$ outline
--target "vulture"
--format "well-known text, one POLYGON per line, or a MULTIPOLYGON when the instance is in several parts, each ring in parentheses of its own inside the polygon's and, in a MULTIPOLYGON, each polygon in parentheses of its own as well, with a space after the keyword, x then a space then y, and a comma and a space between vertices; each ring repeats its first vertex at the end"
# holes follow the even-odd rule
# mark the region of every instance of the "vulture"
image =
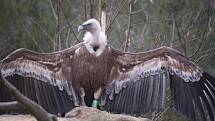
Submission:
MULTIPOLYGON (((159 112, 164 110, 168 94, 171 98, 171 108, 193 121, 197 120, 198 115, 204 121, 214 121, 215 111, 215 79, 178 51, 168 47, 162 47, 145 52, 137 53, 133 53, 123 52, 114 48, 107 44, 107 38, 104 32, 102 32, 99 22, 95 19, 90 19, 79 26, 78 31, 86 30, 86 32, 83 38, 83 42, 64 50, 51 53, 39 53, 24 49, 19 49, 11 53, 7 57, 0 61, 0 70, 3 76, 19 90, 23 94, 40 105, 52 114, 63 114, 78 106, 92 106, 110 112, 128 114, 138 116, 144 113, 153 112, 159 112)), ((14 97, 8 93, 4 87, 0 84, 0 102, 15 101, 14 97)))

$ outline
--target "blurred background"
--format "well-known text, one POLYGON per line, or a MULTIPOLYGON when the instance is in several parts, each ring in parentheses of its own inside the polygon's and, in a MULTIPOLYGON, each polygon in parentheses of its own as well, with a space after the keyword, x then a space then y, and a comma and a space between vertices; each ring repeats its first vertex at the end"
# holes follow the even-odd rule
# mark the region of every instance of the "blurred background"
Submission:
MULTIPOLYGON (((52 52, 68 48, 81 41, 84 33, 78 33, 77 30, 78 26, 86 20, 92 18, 101 19, 101 9, 106 13, 106 33, 108 37, 108 43, 118 49, 131 52, 142 52, 162 46, 169 46, 178 50, 215 77, 215 1, 213 0, 0 0, 0 60, 13 51, 19 48, 25 48, 40 52, 52 52)), ((166 111, 161 119, 166 121, 171 120, 181 120, 184 118, 166 111)))

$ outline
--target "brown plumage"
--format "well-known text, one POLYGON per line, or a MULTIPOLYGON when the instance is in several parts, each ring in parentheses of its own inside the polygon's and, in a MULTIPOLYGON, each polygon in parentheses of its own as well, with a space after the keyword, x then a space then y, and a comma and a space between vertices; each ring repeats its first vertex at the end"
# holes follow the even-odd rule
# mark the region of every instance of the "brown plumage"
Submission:
MULTIPOLYGON (((106 44, 106 39, 101 43, 101 39, 94 41, 89 39, 87 34, 83 43, 78 44, 66 50, 48 54, 37 53, 24 49, 17 50, 2 60, 0 68, 3 75, 6 78, 20 90, 25 95, 38 103, 51 113, 55 114, 60 113, 65 113, 72 109, 76 106, 85 104, 91 106, 93 99, 99 99, 101 108, 114 113, 123 113, 135 115, 137 116, 145 112, 162 111, 165 106, 165 102, 166 90, 170 88, 173 101, 173 108, 194 121, 196 120, 196 112, 199 112, 202 120, 209 120, 214 121, 215 99, 215 79, 201 69, 178 51, 167 47, 163 47, 143 53, 128 53, 117 50, 106 44), (93 49, 95 42, 98 47, 98 51, 93 49)), ((12 96, 7 93, 4 88, 0 84, 0 101, 10 101, 14 100, 12 96)), ((107 39, 104 37, 98 37, 100 36, 104 36, 94 31, 90 31, 89 25, 96 21, 92 20, 84 23, 82 26, 87 25, 86 30, 89 30, 94 37, 89 37, 92 39, 100 38, 107 39)), ((81 27, 78 29, 82 29, 85 27, 81 27)))

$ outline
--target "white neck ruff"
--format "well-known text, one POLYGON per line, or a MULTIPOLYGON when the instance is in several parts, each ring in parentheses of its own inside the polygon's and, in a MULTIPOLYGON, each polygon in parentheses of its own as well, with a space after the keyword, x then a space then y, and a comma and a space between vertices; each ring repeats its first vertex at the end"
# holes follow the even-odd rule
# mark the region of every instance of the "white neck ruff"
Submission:
POLYGON ((94 33, 93 34, 89 32, 85 32, 87 33, 85 34, 83 39, 84 41, 84 43, 88 51, 92 54, 93 54, 98 57, 99 56, 102 54, 106 47, 107 43, 107 38, 104 32, 100 32, 94 33), (95 52, 93 48, 94 47, 96 47, 94 46, 98 46, 98 48, 95 52))

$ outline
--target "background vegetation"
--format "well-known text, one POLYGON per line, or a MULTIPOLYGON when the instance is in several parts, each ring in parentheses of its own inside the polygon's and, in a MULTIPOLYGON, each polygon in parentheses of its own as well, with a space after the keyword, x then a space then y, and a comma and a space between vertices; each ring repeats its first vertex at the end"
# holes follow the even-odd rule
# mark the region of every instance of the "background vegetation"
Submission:
MULTIPOLYGON (((16 49, 21 48, 26 48, 40 52, 52 52, 67 48, 77 43, 82 40, 83 33, 77 33, 77 27, 86 20, 90 18, 95 18, 100 19, 100 9, 102 5, 106 5, 107 21, 107 32, 109 43, 116 48, 132 52, 138 52, 150 50, 164 45, 172 47, 178 50, 195 62, 205 70, 214 76, 215 76, 215 24, 215 2, 212 0, 105 0, 26 0, 0 0, 0 60, 16 49)), ((177 116, 167 113, 166 112, 162 120, 183 120, 181 119, 176 119, 177 116)))

